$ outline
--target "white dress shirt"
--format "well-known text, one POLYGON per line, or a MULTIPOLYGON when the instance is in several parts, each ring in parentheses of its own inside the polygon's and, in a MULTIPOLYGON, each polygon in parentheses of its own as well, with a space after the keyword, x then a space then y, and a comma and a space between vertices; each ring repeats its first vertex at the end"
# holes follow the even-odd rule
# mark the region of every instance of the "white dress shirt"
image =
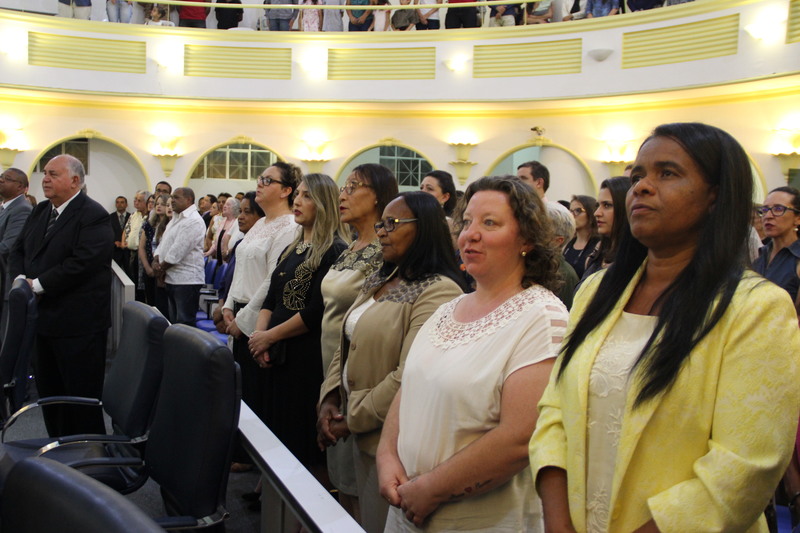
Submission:
POLYGON ((174 265, 166 271, 166 283, 173 285, 201 285, 205 283, 205 278, 203 252, 203 246, 206 229, 205 224, 195 205, 190 205, 180 213, 174 213, 173 217, 166 227, 157 249, 153 254, 158 256, 160 261, 174 265))

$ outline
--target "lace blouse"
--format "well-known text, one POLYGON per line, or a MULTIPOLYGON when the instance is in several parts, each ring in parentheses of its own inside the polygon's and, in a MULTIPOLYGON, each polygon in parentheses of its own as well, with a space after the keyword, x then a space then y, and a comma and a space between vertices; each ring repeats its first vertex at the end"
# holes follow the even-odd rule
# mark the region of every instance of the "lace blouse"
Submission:
POLYGON ((624 312, 606 339, 595 359, 590 376, 588 402, 586 519, 587 533, 606 533, 608 529, 609 511, 613 478, 627 397, 631 382, 631 369, 655 328, 658 317, 633 314, 624 312))
MULTIPOLYGON (((402 387, 398 454, 410 478, 430 471, 497 426, 500 420, 501 396, 505 380, 518 369, 555 357, 565 331, 568 316, 565 307, 553 293, 539 286, 532 286, 509 299, 486 316, 468 323, 458 322, 452 316, 463 296, 441 306, 422 327, 408 355, 402 387)), ((529 471, 525 468, 507 483, 485 494, 440 506, 426 524, 426 531, 456 531, 460 530, 501 532, 542 530, 540 506, 529 471)), ((415 531, 412 524, 393 508, 389 531, 415 531)))

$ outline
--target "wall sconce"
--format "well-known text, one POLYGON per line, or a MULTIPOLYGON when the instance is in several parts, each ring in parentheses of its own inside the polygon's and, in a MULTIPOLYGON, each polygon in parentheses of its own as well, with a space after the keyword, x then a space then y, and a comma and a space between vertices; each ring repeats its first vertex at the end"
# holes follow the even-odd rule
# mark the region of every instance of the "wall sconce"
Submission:
POLYGON ((184 65, 184 44, 178 41, 162 40, 154 46, 152 58, 155 63, 160 67, 174 74, 182 74, 184 65))
POLYGON ((792 169, 800 169, 800 153, 795 152, 791 153, 784 153, 772 154, 778 158, 781 166, 781 170, 782 174, 788 178, 789 172, 792 169))
POLYGON ((785 7, 769 6, 761 9, 755 18, 751 23, 744 26, 744 30, 753 38, 768 43, 772 43, 781 40, 785 34, 783 26, 787 19, 787 12, 785 7))
POLYGON ((622 176, 626 167, 630 162, 628 161, 603 161, 603 163, 608 169, 611 177, 622 176))
POLYGON ((2 169, 6 169, 12 166, 17 155, 23 151, 18 149, 7 147, 8 135, 4 132, 0 130, 0 165, 2 169))
POLYGON ((455 150, 456 156, 456 160, 448 163, 455 168, 455 173, 461 185, 466 184, 472 167, 478 163, 469 161, 471 150, 477 145, 474 143, 451 143, 450 144, 455 150))
POLYGON ((308 78, 315 80, 323 80, 327 79, 328 73, 328 51, 324 48, 315 48, 313 49, 307 49, 300 57, 298 63, 299 67, 304 71, 308 78))
POLYGON ((587 54, 590 58, 598 62, 602 62, 608 58, 614 51, 611 49, 595 49, 587 51, 587 54))
MULTIPOLYGON (((800 129, 796 129, 787 123, 786 127, 780 128, 776 130, 777 135, 773 142, 772 154, 779 159, 783 175, 788 178, 789 170, 800 168, 800 129)), ((800 120, 798 116, 796 120, 800 120)))
POLYGON ((305 163, 309 173, 323 173, 323 169, 325 164, 330 160, 328 159, 323 159, 300 159, 305 163))
POLYGON ((305 146, 303 150, 300 158, 306 165, 309 173, 322 173, 323 168, 325 163, 331 160, 325 156, 325 150, 329 141, 324 133, 319 130, 310 130, 305 133, 302 139, 305 146))
POLYGON ((177 159, 181 157, 181 155, 175 154, 152 154, 158 159, 164 173, 165 179, 169 177, 174 169, 177 159))
POLYGON ((444 65, 450 70, 454 72, 459 73, 467 70, 469 64, 471 60, 467 54, 455 54, 454 56, 448 59, 443 60, 444 65))
POLYGON ((4 29, 0 35, 0 53, 5 54, 9 60, 20 63, 27 63, 28 47, 28 36, 27 31, 23 28, 9 28, 4 29))

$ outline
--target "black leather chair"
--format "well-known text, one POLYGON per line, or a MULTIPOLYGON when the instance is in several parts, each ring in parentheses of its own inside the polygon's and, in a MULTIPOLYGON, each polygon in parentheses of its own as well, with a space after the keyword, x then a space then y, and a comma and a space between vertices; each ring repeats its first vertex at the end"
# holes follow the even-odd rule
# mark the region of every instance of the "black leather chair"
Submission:
POLYGON ((140 464, 152 419, 163 370, 163 337, 169 322, 156 309, 138 302, 127 302, 123 309, 123 321, 119 347, 105 381, 102 404, 105 412, 111 417, 113 435, 76 435, 55 439, 47 438, 5 442, 6 431, 22 414, 37 406, 59 403, 73 403, 98 404, 100 400, 65 397, 45 398, 27 406, 13 415, 3 428, 0 464, 0 487, 14 464, 27 457, 42 455, 68 465, 88 467, 83 472, 123 493, 133 492, 146 481, 147 477, 140 464))
POLYGON ((0 420, 5 421, 16 411, 22 407, 27 397, 28 373, 36 326, 37 312, 36 297, 27 281, 22 278, 14 281, 9 292, 8 303, 4 311, 8 321, 0 352, 0 383, 3 389, 2 404, 0 404, 0 420))
POLYGON ((129 531, 140 533, 164 532, 162 528, 135 505, 123 496, 80 472, 57 462, 43 458, 29 458, 18 463, 9 474, 0 510, 0 523, 4 532, 25 533, 103 533, 129 531))
POLYGON ((145 455, 145 462, 150 478, 159 484, 167 513, 175 517, 170 521, 159 521, 166 527, 179 527, 183 526, 206 527, 220 523, 229 515, 224 506, 234 437, 237 432, 241 391, 239 369, 229 349, 211 334, 185 325, 171 325, 164 335, 165 354, 163 375, 157 406, 145 455))

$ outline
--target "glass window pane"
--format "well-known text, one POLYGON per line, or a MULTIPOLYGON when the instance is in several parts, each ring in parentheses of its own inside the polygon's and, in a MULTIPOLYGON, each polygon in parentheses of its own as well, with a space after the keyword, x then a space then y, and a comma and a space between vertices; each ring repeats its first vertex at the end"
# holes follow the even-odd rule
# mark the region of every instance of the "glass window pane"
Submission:
POLYGON ((225 179, 227 176, 226 152, 223 150, 216 150, 207 156, 207 173, 206 178, 215 179, 225 179))
POLYGON ((247 179, 248 177, 247 167, 248 153, 240 150, 230 152, 229 179, 247 179))

